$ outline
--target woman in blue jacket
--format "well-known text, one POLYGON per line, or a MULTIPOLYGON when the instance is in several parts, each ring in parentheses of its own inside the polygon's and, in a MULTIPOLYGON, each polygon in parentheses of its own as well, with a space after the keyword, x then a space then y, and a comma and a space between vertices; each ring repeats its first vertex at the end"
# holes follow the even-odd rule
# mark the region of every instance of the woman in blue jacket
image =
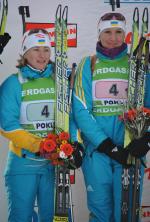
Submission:
MULTIPOLYGON (((90 56, 82 59, 77 69, 73 97, 73 103, 72 107, 73 117, 81 135, 84 144, 86 148, 86 154, 82 166, 87 194, 87 202, 90 213, 90 217, 89 222, 121 222, 121 184, 122 164, 126 165, 129 152, 134 156, 139 157, 144 156, 150 148, 149 146, 150 138, 149 132, 140 139, 130 143, 128 149, 123 149, 124 141, 124 126, 123 122, 119 120, 118 116, 122 113, 122 105, 127 99, 128 75, 129 63, 128 65, 127 45, 125 42, 126 21, 123 15, 119 13, 111 12, 113 13, 107 13, 101 17, 98 26, 98 41, 96 47, 96 56, 91 58, 90 56)), ((147 91, 145 102, 147 106, 150 106, 150 101, 148 105, 148 98, 150 98, 150 92, 147 91)), ((73 140, 77 140, 77 134, 73 130, 72 134, 73 140)))
POLYGON ((35 153, 38 152, 42 138, 46 136, 48 132, 53 130, 54 126, 54 106, 55 92, 53 72, 53 65, 50 60, 51 52, 51 43, 49 35, 47 31, 43 29, 35 29, 29 31, 24 34, 21 49, 21 58, 18 62, 18 72, 8 77, 3 83, 0 88, 0 118, 1 134, 5 137, 10 140, 8 156, 5 172, 5 182, 8 200, 8 222, 31 222, 35 201, 37 199, 39 217, 39 221, 48 222, 53 221, 53 214, 54 208, 53 204, 54 190, 54 168, 48 160, 36 157, 35 153))
MULTIPOLYGON (((48 133, 55 131, 54 125, 55 121, 55 109, 56 105, 54 65, 50 59, 51 55, 51 42, 49 34, 45 29, 33 29, 24 33, 21 49, 21 58, 17 63, 18 73, 13 74, 4 81, 0 88, 0 118, 1 134, 5 137, 10 140, 8 156, 5 172, 5 179, 8 201, 8 222, 31 222, 35 201, 37 201, 39 222, 53 222, 54 206, 54 167, 49 160, 43 158, 37 155, 40 149, 40 145, 48 133)), ((79 143, 76 142, 72 156, 74 160, 74 167, 80 167, 82 160, 82 148, 79 143)))

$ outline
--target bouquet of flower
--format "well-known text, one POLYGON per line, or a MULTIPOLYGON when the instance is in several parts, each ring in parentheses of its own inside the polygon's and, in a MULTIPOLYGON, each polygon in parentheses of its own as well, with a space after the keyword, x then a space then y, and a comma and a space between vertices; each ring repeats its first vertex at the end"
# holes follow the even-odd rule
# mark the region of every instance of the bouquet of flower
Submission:
POLYGON ((148 128, 150 125, 150 109, 146 108, 142 106, 137 108, 132 108, 127 111, 126 111, 118 118, 124 122, 126 127, 129 131, 133 138, 140 138, 148 128))
POLYGON ((73 165, 73 157, 72 155, 74 151, 74 147, 70 140, 70 136, 69 133, 65 132, 61 132, 57 135, 52 133, 49 133, 45 139, 41 142, 40 149, 40 156, 50 160, 53 165, 65 165, 63 164, 69 165, 69 164, 73 165))

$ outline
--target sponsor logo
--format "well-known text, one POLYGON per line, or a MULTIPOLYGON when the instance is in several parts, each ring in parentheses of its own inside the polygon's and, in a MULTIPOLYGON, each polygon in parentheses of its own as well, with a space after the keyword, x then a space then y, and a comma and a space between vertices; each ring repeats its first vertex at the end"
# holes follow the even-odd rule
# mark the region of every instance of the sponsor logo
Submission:
POLYGON ((106 113, 108 114, 113 113, 118 113, 122 112, 122 108, 114 107, 110 107, 112 108, 107 107, 95 108, 94 106, 93 111, 95 113, 100 113, 105 114, 103 113, 107 114, 106 113))
POLYGON ((104 105, 117 105, 115 104, 119 105, 123 105, 124 104, 124 100, 120 101, 122 100, 104 100, 103 103, 104 101, 104 105))
POLYGON ((45 122, 47 123, 43 122, 39 123, 41 122, 37 123, 36 124, 36 129, 40 130, 47 129, 53 129, 54 127, 54 122, 45 122))
POLYGON ((99 74, 110 73, 122 73, 126 74, 127 73, 127 69, 126 68, 114 67, 104 67, 106 68, 102 68, 95 70, 93 75, 95 76, 99 74))
POLYGON ((45 88, 47 89, 43 88, 39 88, 41 89, 31 89, 23 90, 22 93, 22 97, 27 96, 35 95, 42 94, 54 94, 54 88, 45 88))
POLYGON ((68 222, 68 217, 54 216, 54 222, 68 222))

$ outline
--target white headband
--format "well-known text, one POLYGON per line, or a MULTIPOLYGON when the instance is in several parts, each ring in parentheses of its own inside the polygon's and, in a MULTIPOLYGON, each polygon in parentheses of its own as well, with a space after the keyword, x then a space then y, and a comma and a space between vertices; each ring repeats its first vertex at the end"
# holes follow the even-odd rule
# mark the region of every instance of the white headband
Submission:
POLYGON ((28 31, 24 34, 23 39, 23 40, 21 48, 21 55, 23 56, 30 48, 38 46, 45 46, 50 48, 51 50, 51 43, 50 36, 46 34, 41 32, 37 33, 34 33, 30 35, 29 34, 30 31, 28 31))
POLYGON ((115 20, 107 20, 103 21, 101 19, 98 25, 98 38, 100 34, 100 33, 106 29, 109 28, 121 28, 125 33, 126 31, 126 25, 125 21, 115 20))

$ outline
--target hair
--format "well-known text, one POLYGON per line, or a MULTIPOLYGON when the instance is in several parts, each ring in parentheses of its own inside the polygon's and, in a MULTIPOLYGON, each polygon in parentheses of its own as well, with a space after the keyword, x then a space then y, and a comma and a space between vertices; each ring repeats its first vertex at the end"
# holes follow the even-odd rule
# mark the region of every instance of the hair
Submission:
MULTIPOLYGON (((18 64, 17 63, 16 68, 20 68, 27 65, 28 63, 26 58, 23 57, 25 56, 20 55, 20 58, 17 60, 18 64)), ((48 31, 42 28, 38 28, 40 29, 37 28, 35 29, 31 29, 28 34, 28 36, 33 34, 41 32, 41 33, 45 33, 43 34, 49 35, 48 31)), ((50 59, 49 62, 49 64, 52 64, 53 63, 50 59)))

